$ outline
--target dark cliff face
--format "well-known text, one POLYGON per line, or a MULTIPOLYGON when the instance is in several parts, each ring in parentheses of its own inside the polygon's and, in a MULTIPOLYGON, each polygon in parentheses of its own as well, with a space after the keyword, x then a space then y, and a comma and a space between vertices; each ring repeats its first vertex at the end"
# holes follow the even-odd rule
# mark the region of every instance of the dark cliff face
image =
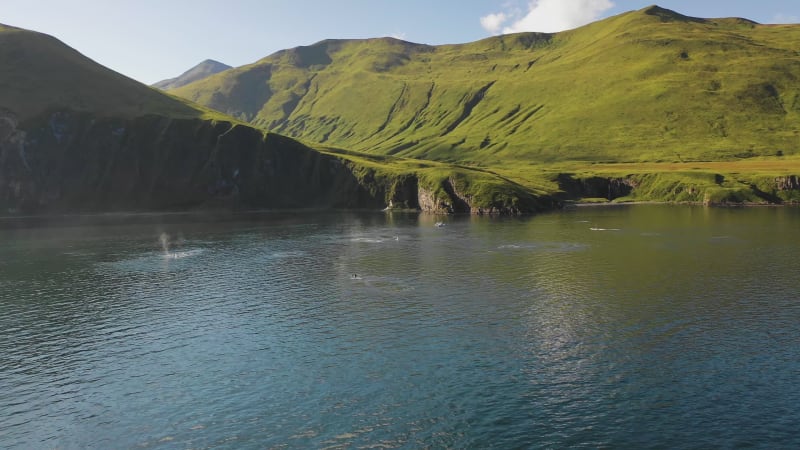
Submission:
POLYGON ((382 209, 386 207, 443 213, 518 214, 546 210, 557 206, 551 198, 533 196, 517 186, 504 185, 502 198, 479 199, 458 187, 451 177, 440 183, 432 182, 414 172, 395 172, 366 167, 346 158, 312 149, 292 139, 224 121, 170 118, 152 115, 135 118, 99 118, 87 113, 57 110, 20 123, 12 112, 0 111, 0 215, 91 212, 172 211, 202 209, 289 209, 312 208, 382 209))
POLYGON ((0 212, 50 213, 54 212, 164 210, 223 207, 228 208, 376 208, 385 206, 385 190, 364 187, 341 160, 312 150, 293 140, 272 134, 264 136, 260 131, 244 126, 221 122, 148 116, 134 119, 98 119, 89 115, 58 110, 24 124, 18 124, 12 114, 4 113, 0 121, 0 212))
MULTIPOLYGON (((358 208, 380 209, 388 206, 442 212, 531 212, 541 207, 537 198, 505 179, 476 170, 455 167, 426 167, 330 150, 318 151, 284 137, 263 132, 166 95, 101 66, 52 37, 33 32, 0 26, 0 215, 205 209, 358 208), (457 171, 467 173, 459 186, 449 181, 457 171)), ((328 48, 339 45, 334 41, 310 48, 302 48, 285 55, 299 65, 315 66, 326 63, 328 48)), ((406 49, 410 44, 389 40, 384 42, 388 47, 406 49)), ((246 95, 246 104, 252 103, 253 95, 246 95)))
POLYGON ((560 189, 564 192, 567 198, 604 198, 610 201, 622 197, 629 196, 636 186, 636 182, 628 178, 609 178, 599 177, 577 178, 570 174, 559 174, 556 179, 560 189))

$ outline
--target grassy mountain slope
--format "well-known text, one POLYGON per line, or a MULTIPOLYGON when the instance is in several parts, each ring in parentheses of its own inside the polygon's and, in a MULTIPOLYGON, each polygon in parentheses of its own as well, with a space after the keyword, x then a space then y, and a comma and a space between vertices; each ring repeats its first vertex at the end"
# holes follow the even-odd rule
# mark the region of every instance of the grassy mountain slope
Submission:
POLYGON ((232 67, 214 60, 207 59, 177 77, 160 81, 152 85, 153 87, 164 90, 171 90, 203 79, 231 68, 232 67))
POLYGON ((781 153, 786 156, 797 154, 800 131, 800 55, 795 44, 800 41, 800 26, 765 26, 742 19, 700 19, 688 17, 655 6, 613 17, 575 30, 554 34, 526 33, 494 37, 463 45, 425 46, 387 38, 351 41, 333 40, 279 52, 253 64, 233 69, 178 89, 174 93, 265 128, 309 141, 371 153, 405 156, 494 167, 515 162, 555 163, 561 161, 607 162, 723 160, 781 153))
POLYGON ((98 64, 51 36, 0 24, 0 107, 13 112, 21 122, 50 110, 65 108, 77 111, 88 111, 96 114, 131 117, 149 114, 160 114, 175 117, 192 118, 196 117, 221 118, 222 114, 191 104, 182 99, 165 95, 98 64))
POLYGON ((292 139, 260 130, 229 117, 141 84, 97 64, 51 36, 0 25, 0 214, 207 208, 382 208, 388 205, 437 211, 530 212, 556 204, 550 197, 539 198, 536 194, 498 175, 480 170, 450 165, 418 163, 395 158, 371 159, 355 153, 317 151, 292 139))

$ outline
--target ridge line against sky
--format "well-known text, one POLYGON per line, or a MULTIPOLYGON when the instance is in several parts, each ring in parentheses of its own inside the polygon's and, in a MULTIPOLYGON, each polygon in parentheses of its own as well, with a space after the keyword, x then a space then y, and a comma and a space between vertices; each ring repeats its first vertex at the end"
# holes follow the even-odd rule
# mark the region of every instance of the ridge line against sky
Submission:
POLYGON ((324 0, 230 0, 224 3, 206 0, 0 0, 0 23, 29 29, 53 35, 99 63, 147 84, 177 76, 206 59, 213 59, 234 66, 250 64, 279 50, 313 43, 330 38, 364 38, 390 36, 414 42, 434 45, 472 42, 495 34, 525 31, 554 32, 577 27, 606 17, 655 4, 694 17, 742 17, 764 23, 800 23, 800 3, 796 0, 703 0, 436 0, 342 0, 335 2, 324 0))

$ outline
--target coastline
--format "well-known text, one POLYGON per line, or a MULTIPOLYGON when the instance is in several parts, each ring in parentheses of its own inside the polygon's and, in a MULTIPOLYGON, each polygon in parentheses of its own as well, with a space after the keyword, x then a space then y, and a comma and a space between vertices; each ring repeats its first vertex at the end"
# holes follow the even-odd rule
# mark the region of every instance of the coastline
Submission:
POLYGON ((688 206, 722 207, 737 208, 764 207, 799 207, 800 203, 796 202, 771 203, 765 202, 761 203, 751 202, 742 202, 738 203, 732 202, 681 202, 659 201, 643 201, 615 202, 611 201, 607 202, 583 202, 577 201, 565 204, 565 208, 573 207, 578 208, 605 207, 614 207, 632 205, 630 206, 641 205, 665 205, 688 206))
POLYGON ((429 211, 414 209, 383 209, 351 208, 347 209, 317 208, 273 209, 253 209, 233 210, 217 209, 181 211, 177 210, 167 211, 132 211, 53 213, 14 215, 0 215, 0 229, 6 229, 48 226, 114 225, 181 222, 187 219, 206 222, 222 222, 240 220, 250 220, 267 217, 282 218, 293 215, 314 214, 378 213, 405 214, 413 214, 441 216, 467 215, 476 216, 532 216, 561 210, 599 208, 617 208, 650 205, 690 206, 695 207, 699 206, 715 208, 800 207, 799 202, 769 203, 756 203, 750 202, 730 203, 647 201, 637 201, 615 202, 614 201, 600 202, 565 201, 561 206, 540 212, 516 214, 488 213, 446 213, 438 211, 429 211))

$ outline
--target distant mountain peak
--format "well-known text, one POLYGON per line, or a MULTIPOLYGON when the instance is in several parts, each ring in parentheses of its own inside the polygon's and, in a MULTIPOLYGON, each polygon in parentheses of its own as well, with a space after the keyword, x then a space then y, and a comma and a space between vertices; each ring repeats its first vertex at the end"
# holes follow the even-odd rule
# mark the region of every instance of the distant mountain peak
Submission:
POLYGON ((681 14, 672 10, 661 7, 657 5, 652 5, 640 10, 640 11, 647 15, 658 17, 663 22, 703 22, 706 20, 703 19, 687 16, 681 14))
POLYGON ((664 8, 657 5, 652 5, 637 11, 648 16, 652 16, 658 18, 662 23, 673 22, 686 22, 710 24, 744 25, 749 26, 758 25, 758 22, 746 18, 734 17, 709 19, 693 17, 684 15, 669 9, 664 8))
POLYGON ((159 81, 151 86, 164 90, 169 90, 178 88, 196 81, 204 79, 210 76, 232 68, 232 67, 212 59, 207 59, 175 78, 159 81))

